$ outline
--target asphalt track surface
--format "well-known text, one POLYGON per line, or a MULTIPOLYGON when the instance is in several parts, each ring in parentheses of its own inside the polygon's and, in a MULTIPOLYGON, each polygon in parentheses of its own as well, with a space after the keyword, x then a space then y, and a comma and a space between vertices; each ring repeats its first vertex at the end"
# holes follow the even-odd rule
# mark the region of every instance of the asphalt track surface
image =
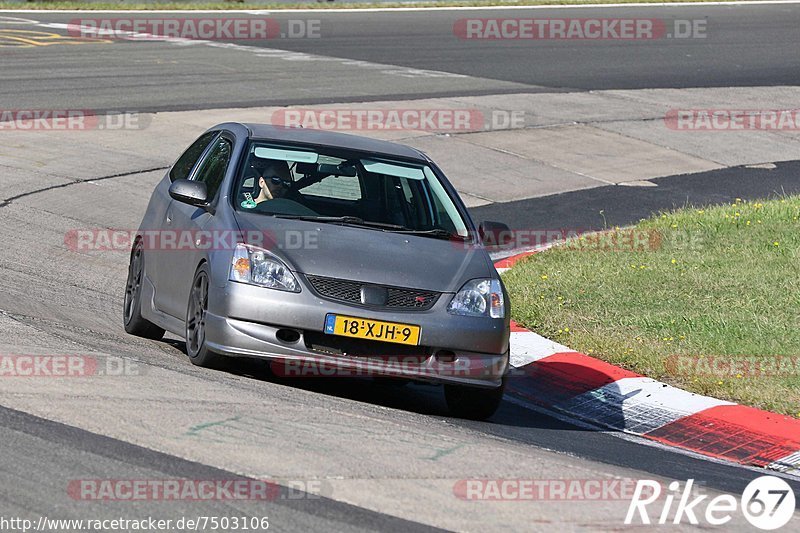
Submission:
POLYGON ((601 230, 609 227, 630 225, 661 211, 667 211, 690 205, 699 205, 733 203, 737 198, 749 200, 780 197, 785 194, 800 194, 800 162, 777 163, 774 169, 736 167, 694 174, 652 179, 658 187, 629 187, 607 186, 510 202, 491 204, 470 209, 475 220, 495 220, 504 222, 512 228, 579 228, 587 230, 601 230))
MULTIPOLYGON (((220 49, 175 53, 175 44, 118 42, 116 46, 42 47, 34 62, 26 61, 24 51, 2 48, 0 67, 5 76, 0 89, 0 103, 8 107, 31 107, 35 103, 45 108, 131 109, 141 111, 403 99, 414 97, 488 94, 506 92, 577 91, 615 89, 795 85, 800 77, 800 58, 796 52, 797 30, 800 25, 800 4, 752 6, 689 6, 513 10, 328 13, 270 13, 244 16, 268 17, 280 22, 283 35, 289 35, 289 21, 319 21, 319 38, 283 38, 239 41, 234 43, 255 49, 252 54, 225 55, 220 49), (705 38, 583 41, 571 40, 464 40, 454 34, 455 21, 469 17, 492 18, 662 18, 670 29, 675 20, 704 20, 705 38), (465 77, 446 80, 421 74, 378 77, 368 66, 347 68, 330 58, 460 75, 465 77), (328 61, 288 60, 279 70, 264 65, 257 56, 258 48, 324 56, 328 61)), ((26 13, 19 17, 61 25, 76 18, 78 14, 26 13)), ((141 16, 91 12, 89 18, 141 16)), ((14 29, 46 29, 20 25, 14 29)), ((224 17, 213 13, 202 17, 224 17)))
MULTIPOLYGON (((126 257, 73 257, 63 252, 63 232, 73 227, 129 227, 140 219, 157 173, 145 173, 143 182, 112 178, 105 181, 114 193, 97 202, 98 184, 77 184, 45 189, 0 206, 2 251, 0 255, 0 330, 6 347, 109 353, 134 359, 149 370, 138 379, 71 384, 3 382, 0 397, 0 514, 83 518, 154 513, 162 516, 268 514, 276 530, 427 530, 431 524, 469 529, 451 516, 464 510, 430 497, 430 483, 441 477, 446 491, 458 477, 540 477, 621 476, 684 480, 692 477, 711 490, 739 493, 759 471, 711 461, 576 426, 509 400, 489 423, 448 419, 439 389, 414 385, 400 389, 369 380, 319 382, 268 378, 260 364, 234 361, 222 372, 191 367, 177 338, 156 343, 126 337, 119 323, 126 257), (362 480, 364 487, 338 489, 323 497, 262 503, 190 502, 145 502, 92 505, 68 498, 64 488, 73 479, 228 479, 260 473, 295 479, 362 480), (230 427, 217 439, 187 441, 182 431, 196 422, 223 418, 241 412, 244 427, 230 427), (41 239, 39 255, 30 254, 27 237, 34 228, 41 239), (58 268, 43 269, 36 256, 57 257, 58 268), (419 459, 430 448, 433 458, 419 459)), ((0 49, 0 101, 3 108, 200 109, 234 102, 240 106, 508 92, 626 88, 796 84, 800 63, 795 48, 800 6, 712 7, 617 9, 617 16, 709 17, 708 40, 628 43, 465 43, 452 37, 452 23, 461 13, 303 14, 323 21, 325 41, 284 40, 281 49, 406 68, 460 74, 465 78, 416 77, 407 85, 402 75, 374 76, 374 69, 337 62, 287 61, 274 71, 262 71, 257 62, 191 46, 181 55, 168 43, 116 43, 106 46, 42 47, 33 62, 19 50, 0 49)), ((656 189, 601 189, 476 208, 475 214, 527 227, 598 227, 597 211, 605 209, 610 224, 623 224, 687 201, 719 201, 800 190, 797 163, 786 163, 771 171, 740 168, 689 178, 663 178, 656 189)), ((547 505, 475 511, 491 522, 520 525, 507 514, 523 514, 530 530, 544 529, 560 515, 576 530, 598 530, 621 525, 621 515, 605 522, 577 503, 560 512, 547 505)), ((73 15, 24 14, 43 23, 63 22, 73 15)), ((581 8, 568 16, 599 16, 605 12, 581 8)), ((561 12, 536 10, 535 16, 564 16, 561 12)), ((506 16, 506 12, 481 12, 481 17, 506 16)))
MULTIPOLYGON (((4 516, 19 515, 34 511, 44 516, 64 518, 70 515, 80 519, 85 512, 79 500, 72 503, 67 515, 53 503, 63 500, 63 487, 83 475, 87 464, 111 478, 159 479, 168 478, 214 480, 244 480, 248 478, 218 469, 91 433, 19 412, 0 407, 0 424, 3 428, 4 442, 4 461, 3 476, 7 482, 2 490, 4 516), (47 457, 49 466, 43 469, 37 462, 47 457), (59 487, 52 492, 41 489, 48 486, 59 487)), ((288 523, 294 531, 318 531, 326 528, 338 531, 437 531, 435 528, 369 511, 320 496, 302 499, 293 493, 291 499, 285 490, 286 498, 277 498, 272 502, 213 502, 200 508, 193 502, 177 502, 124 505, 124 514, 157 515, 161 518, 176 520, 188 516, 197 516, 198 511, 213 516, 266 516, 283 530, 288 523)), ((97 518, 118 518, 123 506, 105 506, 97 518)))

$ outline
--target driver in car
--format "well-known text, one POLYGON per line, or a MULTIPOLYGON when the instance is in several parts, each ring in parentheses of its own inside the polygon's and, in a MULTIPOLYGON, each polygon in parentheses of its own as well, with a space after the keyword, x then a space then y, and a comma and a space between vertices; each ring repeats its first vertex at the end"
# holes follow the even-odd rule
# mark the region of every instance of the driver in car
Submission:
POLYGON ((259 204, 265 201, 283 197, 288 191, 293 181, 289 166, 286 161, 270 161, 259 174, 258 179, 258 193, 254 203, 259 204))

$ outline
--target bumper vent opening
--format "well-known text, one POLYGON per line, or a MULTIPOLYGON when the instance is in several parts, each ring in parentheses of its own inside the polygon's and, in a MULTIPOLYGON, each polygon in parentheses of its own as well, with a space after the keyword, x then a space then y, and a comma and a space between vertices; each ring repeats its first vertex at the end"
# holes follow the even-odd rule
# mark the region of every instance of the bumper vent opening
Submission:
POLYGON ((456 355, 453 351, 447 350, 440 350, 435 353, 434 357, 437 361, 441 363, 454 363, 456 360, 456 355))
POLYGON ((295 330, 291 329, 279 329, 276 333, 276 337, 282 342, 291 344, 295 343, 299 341, 301 336, 299 332, 295 330))

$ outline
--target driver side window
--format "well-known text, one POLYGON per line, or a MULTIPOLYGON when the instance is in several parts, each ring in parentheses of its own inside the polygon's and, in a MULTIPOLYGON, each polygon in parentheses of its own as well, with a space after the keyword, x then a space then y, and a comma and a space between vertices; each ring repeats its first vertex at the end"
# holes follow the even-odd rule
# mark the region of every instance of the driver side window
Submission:
POLYGON ((173 182, 180 179, 188 179, 195 165, 213 139, 219 134, 216 130, 205 134, 199 138, 183 153, 170 171, 170 178, 173 182))
POLYGON ((207 187, 209 200, 214 199, 224 179, 229 164, 231 159, 232 147, 232 142, 221 136, 215 143, 211 150, 198 171, 195 180, 205 183, 207 187))

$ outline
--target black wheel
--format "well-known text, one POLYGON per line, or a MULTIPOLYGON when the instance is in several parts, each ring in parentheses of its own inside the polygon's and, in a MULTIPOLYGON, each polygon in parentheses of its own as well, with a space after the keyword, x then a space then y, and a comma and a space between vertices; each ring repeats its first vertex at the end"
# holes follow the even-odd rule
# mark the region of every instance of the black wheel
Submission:
POLYGON ((209 275, 207 267, 203 264, 196 274, 192 284, 187 311, 185 338, 186 338, 186 350, 191 362, 197 366, 206 367, 216 367, 220 361, 220 357, 209 350, 206 344, 206 319, 208 308, 209 275))
POLYGON ((451 414, 456 417, 474 420, 484 420, 492 416, 501 404, 506 383, 505 376, 500 387, 490 389, 458 385, 444 385, 445 399, 451 414))
POLYGON ((142 244, 139 240, 134 246, 131 256, 124 300, 123 318, 125 331, 130 334, 159 341, 164 336, 165 330, 143 318, 141 314, 142 294, 142 282, 144 274, 144 256, 142 244))

